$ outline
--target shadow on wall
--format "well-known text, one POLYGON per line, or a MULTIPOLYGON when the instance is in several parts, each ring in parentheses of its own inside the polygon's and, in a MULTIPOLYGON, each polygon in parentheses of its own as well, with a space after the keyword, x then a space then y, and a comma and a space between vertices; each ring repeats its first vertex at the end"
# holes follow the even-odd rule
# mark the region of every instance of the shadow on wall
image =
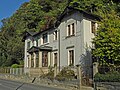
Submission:
POLYGON ((92 59, 91 50, 87 48, 85 49, 85 53, 80 56, 80 61, 79 62, 81 66, 81 69, 82 77, 86 77, 91 78, 93 77, 93 72, 92 63, 92 59))

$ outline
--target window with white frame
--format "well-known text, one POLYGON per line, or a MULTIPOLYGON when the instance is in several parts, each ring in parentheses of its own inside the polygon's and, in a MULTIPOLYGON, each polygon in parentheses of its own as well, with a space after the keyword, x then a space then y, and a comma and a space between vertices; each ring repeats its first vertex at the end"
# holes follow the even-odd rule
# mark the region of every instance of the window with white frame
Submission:
POLYGON ((36 67, 39 67, 39 52, 34 53, 36 54, 36 67))
POLYGON ((74 50, 69 50, 68 53, 68 57, 69 61, 68 61, 70 66, 74 66, 74 50))
POLYGON ((31 57, 31 67, 34 67, 34 54, 32 52, 31 57))
POLYGON ((56 53, 54 53, 54 65, 58 66, 57 65, 57 59, 58 61, 57 57, 58 59, 58 54, 56 53))
POLYGON ((42 54, 42 67, 48 67, 48 52, 47 51, 43 51, 42 54))
POLYGON ((46 33, 44 34, 43 35, 43 43, 47 43, 48 41, 48 34, 46 33))
POLYGON ((70 23, 67 27, 67 36, 70 36, 75 34, 75 24, 73 22, 71 25, 70 23))

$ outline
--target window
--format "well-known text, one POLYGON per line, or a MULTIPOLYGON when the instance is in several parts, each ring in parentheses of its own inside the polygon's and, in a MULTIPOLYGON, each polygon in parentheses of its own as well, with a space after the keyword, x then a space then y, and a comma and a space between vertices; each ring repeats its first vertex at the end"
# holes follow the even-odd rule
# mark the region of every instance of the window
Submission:
POLYGON ((47 43, 48 41, 48 36, 46 32, 44 35, 43 33, 43 43, 47 43))
POLYGON ((54 65, 57 65, 57 53, 54 53, 54 65))
POLYGON ((39 67, 39 54, 40 53, 36 52, 36 67, 39 67))
POLYGON ((72 35, 74 35, 75 30, 74 23, 72 25, 72 35))
POLYGON ((75 24, 73 23, 69 25, 68 24, 67 31, 67 36, 70 36, 75 34, 75 24))
POLYGON ((95 34, 96 30, 95 29, 95 22, 91 22, 91 32, 95 34))
POLYGON ((54 33, 54 40, 57 40, 58 37, 57 32, 56 30, 54 33))
POLYGON ((69 65, 72 66, 74 65, 74 50, 69 50, 69 65))
POLYGON ((27 42, 27 49, 30 49, 30 42, 31 41, 27 42))
POLYGON ((47 51, 43 51, 42 54, 42 66, 44 67, 48 67, 48 52, 47 51))
POLYGON ((27 67, 31 66, 29 64, 30 58, 29 57, 31 56, 27 55, 28 64, 27 67))
POLYGON ((36 46, 38 46, 38 40, 36 40, 36 46))
POLYGON ((70 30, 70 25, 68 25, 68 36, 70 36, 71 30, 70 32, 71 28, 70 30))
POLYGON ((34 67, 34 54, 32 52, 31 57, 31 67, 34 67))

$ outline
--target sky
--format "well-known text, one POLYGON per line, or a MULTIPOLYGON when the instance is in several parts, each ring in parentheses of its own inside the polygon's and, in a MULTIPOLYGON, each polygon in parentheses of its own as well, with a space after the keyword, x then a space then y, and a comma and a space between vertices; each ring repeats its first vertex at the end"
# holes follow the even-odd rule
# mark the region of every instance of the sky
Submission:
POLYGON ((29 2, 31 0, 0 0, 0 28, 2 25, 1 20, 8 17, 12 16, 15 11, 18 10, 21 5, 25 2, 29 2))

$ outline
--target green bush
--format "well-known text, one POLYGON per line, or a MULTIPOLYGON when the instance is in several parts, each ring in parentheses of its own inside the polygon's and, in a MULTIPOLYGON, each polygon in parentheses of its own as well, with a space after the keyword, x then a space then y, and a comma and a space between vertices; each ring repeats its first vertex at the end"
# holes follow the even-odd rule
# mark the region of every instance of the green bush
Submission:
POLYGON ((58 75, 56 77, 57 80, 62 81, 66 80, 70 80, 74 78, 75 78, 75 74, 73 70, 72 70, 68 67, 64 67, 66 68, 62 69, 60 73, 58 73, 58 75))
POLYGON ((120 82, 120 73, 115 71, 113 72, 111 72, 104 74, 97 73, 94 78, 94 81, 97 82, 120 82))
POLYGON ((18 64, 14 64, 10 67, 15 68, 19 68, 19 65, 18 64))

